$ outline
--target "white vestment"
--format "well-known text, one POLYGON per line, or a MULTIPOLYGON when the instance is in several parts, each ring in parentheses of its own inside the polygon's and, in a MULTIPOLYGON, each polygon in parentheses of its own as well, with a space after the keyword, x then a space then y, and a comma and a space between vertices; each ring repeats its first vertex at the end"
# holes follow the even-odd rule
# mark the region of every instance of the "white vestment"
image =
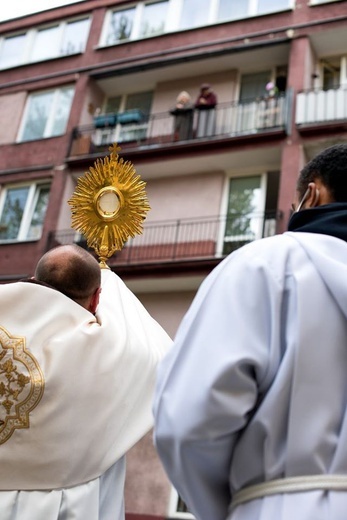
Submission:
POLYGON ((102 290, 96 318, 88 311, 56 290, 40 285, 24 282, 0 286, 0 472, 0 520, 54 520, 72 518, 76 520, 116 520, 124 518, 123 495, 125 468, 125 454, 152 426, 151 408, 157 363, 171 344, 170 338, 119 278, 109 270, 102 270, 102 290))
POLYGON ((288 232, 282 235, 254 242, 233 253, 218 266, 203 283, 177 334, 174 346, 159 366, 155 403, 155 442, 163 463, 176 489, 198 520, 345 520, 347 516, 347 492, 319 490, 259 498, 232 508, 232 494, 243 488, 277 478, 327 474, 347 474, 347 243, 337 238, 315 233, 288 232))

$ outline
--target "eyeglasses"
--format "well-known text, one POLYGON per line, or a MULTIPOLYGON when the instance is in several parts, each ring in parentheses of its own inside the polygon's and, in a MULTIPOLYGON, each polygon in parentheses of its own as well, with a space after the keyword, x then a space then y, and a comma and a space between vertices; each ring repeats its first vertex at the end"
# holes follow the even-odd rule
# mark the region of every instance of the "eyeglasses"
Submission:
POLYGON ((298 212, 300 211, 308 196, 310 192, 310 188, 307 188, 307 189, 304 194, 302 198, 297 207, 295 207, 295 204, 292 204, 291 207, 293 211, 294 212, 298 212))

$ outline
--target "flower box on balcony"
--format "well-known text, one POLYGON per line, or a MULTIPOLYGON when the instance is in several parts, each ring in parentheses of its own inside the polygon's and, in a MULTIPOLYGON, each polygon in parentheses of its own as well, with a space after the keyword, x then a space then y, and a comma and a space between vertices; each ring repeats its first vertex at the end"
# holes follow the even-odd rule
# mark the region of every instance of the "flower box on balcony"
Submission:
POLYGON ((112 127, 116 125, 117 120, 117 116, 114 114, 102 114, 104 115, 99 115, 94 117, 94 124, 95 128, 99 128, 112 127))
POLYGON ((141 123, 144 119, 144 115, 142 111, 138 109, 134 109, 119 113, 117 115, 117 121, 118 123, 123 125, 128 124, 141 123))

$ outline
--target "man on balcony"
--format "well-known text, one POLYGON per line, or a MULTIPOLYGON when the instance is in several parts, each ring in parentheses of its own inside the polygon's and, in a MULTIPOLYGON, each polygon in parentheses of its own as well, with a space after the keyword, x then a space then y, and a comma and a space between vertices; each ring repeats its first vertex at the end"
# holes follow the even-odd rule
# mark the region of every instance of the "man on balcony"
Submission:
POLYGON ((228 256, 203 283, 177 334, 175 345, 160 366, 155 403, 155 438, 158 452, 177 491, 198 520, 345 520, 347 508, 347 182, 347 145, 343 144, 328 148, 311 161, 302 171, 298 179, 295 211, 289 223, 289 231, 282 235, 254 241, 228 256))
POLYGON ((198 111, 198 116, 196 137, 202 137, 213 136, 215 133, 215 108, 217 104, 217 97, 210 84, 205 83, 200 86, 200 92, 197 98, 195 103, 195 107, 198 111))

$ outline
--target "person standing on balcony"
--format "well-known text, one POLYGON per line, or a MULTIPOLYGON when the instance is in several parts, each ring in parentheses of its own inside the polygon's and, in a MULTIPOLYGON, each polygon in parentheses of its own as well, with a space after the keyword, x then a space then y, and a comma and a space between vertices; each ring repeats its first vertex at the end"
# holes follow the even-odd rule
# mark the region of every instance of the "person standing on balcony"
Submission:
POLYGON ((101 269, 95 258, 78 245, 59 246, 47 252, 39 261, 33 279, 0 286, 0 445, 2 470, 0 476, 0 520, 67 520, 124 520, 125 452, 153 426, 151 409, 157 364, 172 343, 169 337, 116 275, 108 269, 101 269))
POLYGON ((215 133, 215 118, 216 120, 215 108, 217 104, 217 97, 210 84, 205 83, 200 86, 200 92, 197 98, 195 103, 195 107, 198 111, 198 117, 196 137, 200 137, 213 136, 215 133))
POLYGON ((347 190, 347 144, 329 147, 304 166, 298 179, 294 210, 287 233, 255 241, 230 254, 205 280, 178 331, 174 346, 159 367, 154 407, 155 419, 155 443, 165 468, 178 492, 197 520, 345 520, 347 507, 347 190))
POLYGON ((193 136, 193 124, 194 106, 191 101, 191 97, 188 92, 182 91, 177 97, 175 107, 170 112, 174 117, 174 141, 191 139, 193 136))

